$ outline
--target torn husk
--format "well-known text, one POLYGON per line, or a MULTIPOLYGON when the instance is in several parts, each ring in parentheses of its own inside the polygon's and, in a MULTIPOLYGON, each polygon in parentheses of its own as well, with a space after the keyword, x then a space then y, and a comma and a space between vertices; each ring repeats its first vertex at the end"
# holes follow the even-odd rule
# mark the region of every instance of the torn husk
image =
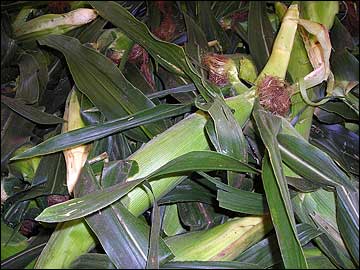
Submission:
MULTIPOLYGON (((63 151, 66 163, 67 171, 67 185, 69 193, 71 194, 73 190, 81 170, 87 158, 90 149, 90 145, 82 145, 77 147, 76 147, 63 151)), ((73 89, 69 95, 66 103, 64 115, 64 120, 68 122, 63 123, 62 132, 63 133, 81 128, 85 126, 81 118, 80 111, 80 105, 77 96, 76 91, 73 89)))

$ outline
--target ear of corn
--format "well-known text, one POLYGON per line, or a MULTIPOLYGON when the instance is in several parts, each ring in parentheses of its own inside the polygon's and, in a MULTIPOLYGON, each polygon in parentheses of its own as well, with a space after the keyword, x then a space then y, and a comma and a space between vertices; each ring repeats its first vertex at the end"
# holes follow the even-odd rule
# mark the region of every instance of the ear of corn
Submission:
POLYGON ((192 232, 168 238, 165 241, 175 256, 174 261, 229 261, 234 259, 250 245, 260 240, 265 234, 271 230, 272 226, 269 216, 255 217, 235 218, 226 222, 225 223, 204 231, 192 232))
MULTIPOLYGON (((82 145, 77 147, 76 147, 63 151, 66 163, 67 169, 67 185, 69 193, 71 194, 73 190, 81 170, 87 158, 89 151, 90 145, 82 145)), ((75 89, 73 89, 69 95, 66 104, 64 115, 64 120, 68 122, 63 123, 62 133, 84 127, 85 125, 81 118, 80 111, 80 106, 75 89)))
POLYGON ((93 21, 97 17, 97 13, 92 9, 84 8, 80 8, 64 14, 49 14, 38 17, 24 23, 16 26, 14 30, 14 34, 15 38, 19 41, 25 41, 34 40, 43 36, 51 34, 63 34, 71 30, 93 21))
POLYGON ((283 18, 282 25, 276 37, 272 51, 267 63, 256 80, 258 81, 266 75, 270 74, 275 77, 285 78, 286 73, 289 62, 294 40, 295 35, 297 27, 297 20, 299 17, 298 5, 294 4, 289 7, 287 11, 286 16, 283 18), (278 60, 281 59, 281 61, 278 60))

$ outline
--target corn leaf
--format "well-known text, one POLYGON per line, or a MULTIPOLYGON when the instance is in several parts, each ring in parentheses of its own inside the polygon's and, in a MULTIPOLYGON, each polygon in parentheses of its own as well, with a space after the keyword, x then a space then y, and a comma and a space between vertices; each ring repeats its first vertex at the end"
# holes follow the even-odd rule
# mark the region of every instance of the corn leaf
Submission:
MULTIPOLYGON (((69 68, 76 85, 79 90, 86 95, 97 108, 104 114, 106 118, 110 120, 138 112, 146 109, 155 107, 154 103, 144 96, 139 90, 129 83, 117 67, 112 62, 112 61, 94 50, 84 46, 76 39, 65 36, 60 36, 51 35, 38 41, 42 45, 46 45, 61 51, 65 56, 69 68), (113 108, 117 108, 115 111, 113 108)), ((143 128, 146 134, 151 137, 163 131, 165 127, 158 123, 154 123, 143 128)))
POLYGON ((280 151, 275 135, 279 132, 281 125, 281 120, 270 113, 263 111, 258 103, 256 103, 253 113, 256 122, 262 139, 267 149, 267 153, 263 159, 262 169, 263 183, 270 212, 272 218, 278 241, 285 267, 294 268, 307 268, 305 257, 296 234, 295 225, 295 221, 290 199, 290 196, 283 170, 280 151))
POLYGON ((262 70, 266 63, 270 55, 275 35, 269 19, 266 12, 266 2, 251 1, 249 9, 248 29, 259 29, 255 31, 251 30, 248 31, 248 37, 250 53, 253 58, 257 68, 257 70, 262 70))
POLYGON ((198 8, 198 16, 200 25, 205 33, 208 41, 217 40, 218 44, 219 42, 220 49, 222 52, 226 52, 230 46, 230 41, 226 33, 221 27, 216 18, 212 9, 211 8, 211 2, 209 1, 199 1, 197 2, 198 8))
POLYGON ((55 136, 39 144, 18 156, 13 158, 14 160, 52 153, 84 144, 92 141, 100 139, 115 133, 129 129, 151 122, 178 115, 189 111, 190 107, 189 105, 173 105, 163 104, 119 119, 92 126, 82 128, 55 136))
POLYGON ((267 213, 268 209, 265 197, 261 194, 242 190, 225 184, 206 174, 202 172, 198 173, 211 182, 215 184, 218 188, 217 195, 217 199, 219 202, 219 206, 223 208, 242 213, 257 215, 263 215, 267 213))
MULTIPOLYGON (((141 178, 132 181, 112 186, 102 191, 97 191, 86 195, 80 198, 76 198, 60 204, 55 205, 45 209, 36 219, 37 221, 52 222, 60 222, 80 218, 95 212, 111 204, 125 195, 146 179, 146 178, 141 178)), ((211 151, 194 151, 172 160, 154 172, 149 176, 147 178, 176 173, 181 173, 190 171, 205 170, 231 170, 239 172, 247 172, 258 173, 258 170, 233 158, 211 151)), ((84 167, 88 166, 86 162, 84 167)))
POLYGON ((337 222, 339 229, 341 235, 345 243, 345 244, 357 265, 359 265, 359 203, 359 190, 354 191, 348 190, 341 186, 336 188, 337 194, 337 222))
POLYGON ((293 204, 294 210, 298 218, 303 222, 319 227, 319 228, 324 233, 314 240, 320 248, 330 259, 336 266, 344 268, 354 268, 355 266, 345 248, 341 239, 339 231, 335 228, 331 233, 323 228, 325 226, 332 228, 336 227, 336 211, 335 196, 334 192, 330 192, 320 189, 314 192, 302 193, 293 198, 293 204), (322 226, 319 224, 325 224, 322 226))
POLYGON ((185 262, 179 261, 175 261, 173 262, 169 262, 161 266, 160 269, 214 269, 262 269, 258 264, 252 263, 237 262, 227 261, 191 261, 185 262))
POLYGON ((47 125, 62 123, 65 121, 63 119, 47 113, 40 110, 39 109, 29 105, 26 105, 22 100, 9 98, 3 95, 1 97, 1 102, 23 117, 36 123, 41 124, 47 125))
POLYGON ((342 185, 352 188, 352 186, 349 178, 334 162, 328 155, 302 138, 300 134, 296 132, 296 130, 284 120, 283 129, 278 135, 277 138, 282 157, 285 163, 295 172, 303 177, 316 182, 333 186, 342 185))
POLYGON ((288 214, 286 214, 286 207, 284 203, 278 200, 278 198, 281 198, 281 194, 276 186, 276 177, 271 166, 270 159, 267 153, 263 160, 263 183, 265 191, 267 195, 267 203, 268 203, 276 234, 281 254, 285 267, 307 268, 307 264, 302 250, 300 246, 298 238, 294 234, 292 229, 293 225, 289 219, 288 214))
POLYGON ((80 256, 71 264, 69 268, 72 269, 117 269, 106 254, 94 253, 88 253, 80 256))

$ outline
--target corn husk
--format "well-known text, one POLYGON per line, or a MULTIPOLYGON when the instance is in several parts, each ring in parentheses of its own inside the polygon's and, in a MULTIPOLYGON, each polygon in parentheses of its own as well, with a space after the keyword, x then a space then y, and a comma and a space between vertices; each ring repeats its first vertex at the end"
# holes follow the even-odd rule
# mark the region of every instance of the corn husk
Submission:
POLYGON ((15 25, 14 34, 15 39, 19 41, 27 41, 34 40, 46 35, 53 34, 63 34, 71 30, 86 24, 94 20, 97 16, 96 10, 85 8, 80 8, 64 14, 48 14, 38 17, 19 25, 15 25))
MULTIPOLYGON (((67 185, 69 193, 71 194, 73 190, 79 176, 81 170, 87 158, 90 149, 90 145, 83 145, 76 147, 63 151, 66 163, 67 171, 67 185)), ((84 127, 85 125, 81 118, 80 111, 80 105, 75 90, 72 90, 67 100, 63 119, 68 122, 63 123, 62 133, 84 127)))

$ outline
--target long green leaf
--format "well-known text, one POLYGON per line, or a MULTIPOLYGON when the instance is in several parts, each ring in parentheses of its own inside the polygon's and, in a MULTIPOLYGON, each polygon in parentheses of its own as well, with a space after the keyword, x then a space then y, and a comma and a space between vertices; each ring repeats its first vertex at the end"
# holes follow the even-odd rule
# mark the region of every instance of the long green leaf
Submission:
POLYGON ((341 235, 345 244, 356 263, 359 267, 359 204, 358 206, 359 198, 359 191, 352 192, 348 190, 341 186, 336 188, 337 192, 337 222, 339 229, 341 235))
POLYGON ((228 170, 238 172, 247 172, 258 173, 260 171, 247 164, 226 155, 211 151, 194 151, 183 155, 177 158, 170 161, 152 174, 152 177, 188 171, 199 171, 224 170, 228 170))
POLYGON ((280 134, 278 136, 279 145, 284 162, 295 172, 301 176, 312 181, 332 186, 342 185, 351 186, 349 177, 333 162, 328 155, 305 141, 297 137, 280 134))
MULTIPOLYGON (((215 136, 208 136, 211 138, 216 149, 219 152, 240 160, 240 161, 247 162, 247 143, 245 137, 239 124, 234 118, 232 113, 229 108, 225 103, 225 102, 218 97, 216 97, 208 110, 207 110, 211 117, 214 123, 214 130, 215 136)), ((228 174, 228 181, 230 185, 234 186, 236 182, 237 174, 230 172, 228 174)))
POLYGON ((242 213, 257 215, 263 215, 268 212, 268 209, 265 198, 262 194, 241 190, 225 184, 206 174, 201 172, 197 172, 201 175, 214 184, 219 188, 217 192, 217 199, 219 202, 219 206, 223 208, 242 213))
POLYGON ((275 36, 269 19, 267 15, 266 8, 266 3, 259 1, 251 1, 249 9, 248 29, 248 36, 249 46, 250 52, 253 58, 258 70, 262 70, 266 63, 270 55, 272 46, 275 36))
MULTIPOLYGON (((86 216, 99 210, 109 205, 125 195, 139 184, 145 180, 143 179, 139 179, 133 181, 113 186, 102 191, 97 191, 79 198, 77 198, 46 208, 36 219, 37 221, 50 222, 62 222, 75 219, 86 216)), ((88 170, 89 164, 85 163, 83 170, 88 170)))
POLYGON ((13 160, 48 154, 64 150, 73 147, 88 143, 89 142, 100 139, 115 133, 142 125, 147 123, 182 114, 189 111, 191 106, 189 105, 172 105, 162 104, 157 106, 129 116, 118 119, 93 126, 89 126, 55 136, 43 142, 13 158, 13 160))
POLYGON ((292 225, 286 213, 287 212, 285 204, 277 198, 281 198, 281 194, 277 186, 276 177, 271 166, 269 155, 267 153, 263 159, 262 175, 264 188, 267 196, 267 201, 273 222, 275 228, 282 259, 286 268, 306 269, 307 265, 304 254, 297 237, 292 230, 292 225))
MULTIPOLYGON (((115 185, 103 190, 88 194, 80 198, 73 199, 63 203, 55 205, 45 209, 36 219, 37 221, 52 222, 61 222, 82 217, 95 212, 111 204, 125 195, 145 180, 151 177, 156 177, 169 174, 192 171, 203 170, 231 170, 239 172, 247 172, 258 173, 258 170, 233 158, 211 151, 195 151, 183 155, 165 164, 146 178, 142 178, 121 184, 115 185)), ((86 162, 84 167, 89 166, 86 162)))
MULTIPOLYGON (((78 89, 85 94, 98 109, 110 120, 132 114, 142 110, 155 107, 154 103, 150 100, 139 90, 129 83, 124 76, 111 60, 98 52, 82 45, 77 39, 66 36, 58 35, 60 36, 51 35, 38 41, 42 45, 46 45, 61 51, 64 55, 73 78, 78 89)), ((164 130, 164 126, 158 124, 151 124, 143 128, 146 134, 151 137, 154 136, 164 130)))
POLYGON ((282 157, 284 161, 293 171, 307 179, 320 183, 333 186, 339 185, 343 185, 353 189, 349 178, 334 162, 327 154, 309 143, 284 119, 282 119, 282 129, 277 136, 277 138, 282 157))
POLYGON ((263 183, 270 211, 280 248, 285 267, 294 268, 307 268, 307 266, 304 254, 296 234, 295 221, 286 180, 283 170, 280 152, 276 137, 281 127, 281 119, 261 109, 259 103, 256 102, 253 114, 262 139, 267 149, 267 153, 263 159, 262 171, 263 183))

